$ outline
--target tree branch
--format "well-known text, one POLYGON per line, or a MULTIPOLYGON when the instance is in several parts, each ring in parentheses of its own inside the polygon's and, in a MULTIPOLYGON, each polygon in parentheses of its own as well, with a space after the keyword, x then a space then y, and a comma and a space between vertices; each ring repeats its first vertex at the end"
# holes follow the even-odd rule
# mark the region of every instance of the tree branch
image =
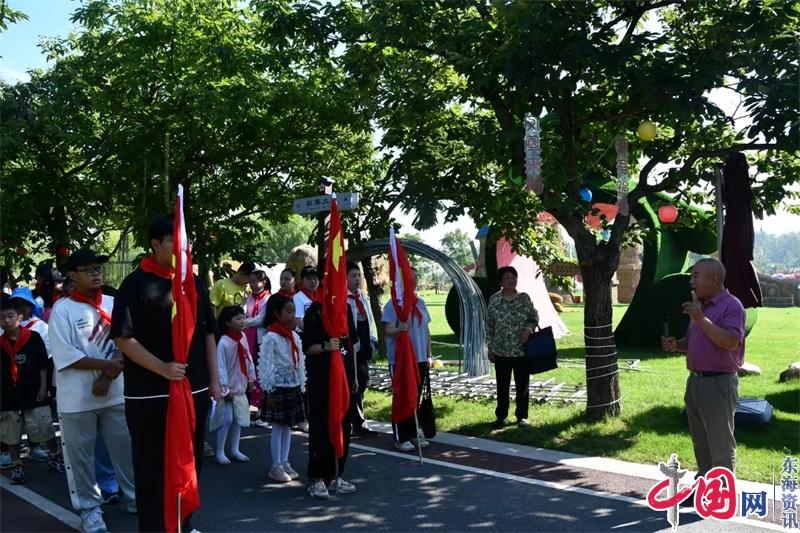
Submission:
MULTIPOLYGON (((686 177, 694 164, 701 159, 715 157, 722 157, 734 152, 740 151, 763 150, 776 149, 780 148, 780 144, 766 143, 746 143, 744 144, 735 144, 723 149, 701 149, 697 150, 687 157, 679 171, 671 176, 666 178, 659 183, 654 185, 649 185, 641 181, 629 196, 631 203, 635 202, 640 198, 678 186, 682 180, 686 177)), ((641 170, 643 171, 654 161, 652 160, 641 170)), ((648 171, 652 170, 653 164, 648 171)), ((662 162, 657 160, 656 164, 662 162)))

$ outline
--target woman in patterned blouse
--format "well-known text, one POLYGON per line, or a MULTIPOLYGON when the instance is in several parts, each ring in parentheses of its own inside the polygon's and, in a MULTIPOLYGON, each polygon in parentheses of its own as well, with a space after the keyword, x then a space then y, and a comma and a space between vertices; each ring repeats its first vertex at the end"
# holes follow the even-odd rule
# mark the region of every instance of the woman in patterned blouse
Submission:
POLYGON ((488 306, 487 337, 489 360, 495 364, 497 387, 497 400, 495 428, 503 428, 509 409, 509 393, 512 370, 513 371, 516 393, 516 406, 515 413, 519 427, 529 425, 528 419, 529 397, 529 374, 525 355, 524 346, 538 321, 538 314, 528 294, 516 291, 518 273, 512 266, 499 268, 498 273, 501 290, 491 296, 488 306))

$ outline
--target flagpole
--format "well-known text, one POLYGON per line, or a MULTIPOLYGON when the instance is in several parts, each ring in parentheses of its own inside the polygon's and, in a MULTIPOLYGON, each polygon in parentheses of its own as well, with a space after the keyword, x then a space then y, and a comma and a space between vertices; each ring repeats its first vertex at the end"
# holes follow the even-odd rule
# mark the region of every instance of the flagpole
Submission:
POLYGON ((419 457, 419 462, 420 466, 423 466, 423 460, 420 433, 420 429, 418 419, 417 410, 415 407, 414 414, 414 418, 416 430, 416 436, 417 446, 419 457))
POLYGON ((177 497, 177 522, 178 520, 177 529, 177 533, 182 533, 181 506, 181 494, 182 493, 178 492, 177 497))

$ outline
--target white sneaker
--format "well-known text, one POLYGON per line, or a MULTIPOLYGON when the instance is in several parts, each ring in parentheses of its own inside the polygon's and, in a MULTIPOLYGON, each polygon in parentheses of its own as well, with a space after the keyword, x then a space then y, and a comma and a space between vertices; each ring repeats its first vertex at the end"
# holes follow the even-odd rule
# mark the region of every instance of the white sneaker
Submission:
POLYGON ((265 421, 258 419, 252 424, 258 427, 267 428, 269 427, 269 423, 265 421))
POLYGON ((277 465, 270 470, 268 477, 274 480, 283 483, 293 481, 289 474, 286 473, 282 465, 277 465))
POLYGON ((397 442, 394 442, 394 447, 399 450, 405 452, 411 452, 415 450, 415 446, 410 441, 406 441, 401 443, 397 442))
POLYGON ((4 453, 0 454, 0 469, 8 469, 12 467, 13 466, 13 462, 10 453, 4 453))
POLYGON ((424 437, 420 437, 419 439, 413 439, 411 440, 412 444, 416 447, 416 444, 419 443, 420 448, 426 448, 430 446, 430 442, 425 439, 424 437))
POLYGON ((29 457, 37 461, 42 462, 48 461, 50 457, 49 450, 45 448, 46 449, 40 448, 42 447, 37 446, 30 452, 29 457))
POLYGON ((330 495, 328 490, 326 486, 322 480, 317 480, 310 483, 309 484, 307 489, 312 498, 319 499, 329 499, 330 495))
POLYGON ((343 494, 351 494, 356 492, 356 487, 351 483, 342 479, 343 478, 339 477, 328 485, 328 491, 343 494))
POLYGON ((80 526, 83 533, 107 533, 108 529, 102 517, 102 512, 99 507, 81 511, 81 522, 80 526))
POLYGON ((305 422, 301 422, 298 426, 301 432, 308 433, 309 431, 309 426, 307 421, 303 421, 305 422))
POLYGON ((284 472, 293 480, 299 479, 300 475, 299 473, 292 468, 289 462, 287 462, 282 465, 283 467, 284 472))

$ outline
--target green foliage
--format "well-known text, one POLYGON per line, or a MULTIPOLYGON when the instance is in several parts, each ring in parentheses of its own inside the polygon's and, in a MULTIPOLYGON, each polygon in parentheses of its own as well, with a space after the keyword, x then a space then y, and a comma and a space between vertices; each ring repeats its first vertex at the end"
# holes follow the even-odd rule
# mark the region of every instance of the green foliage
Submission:
POLYGON ((777 235, 759 231, 755 233, 754 263, 758 271, 768 274, 785 273, 800 271, 800 232, 795 232, 777 235))
POLYGON ((7 0, 0 0, 0 33, 8 29, 9 24, 13 24, 19 21, 28 19, 28 16, 23 12, 11 9, 7 4, 7 0))
POLYGON ((472 240, 464 231, 457 229, 445 234, 440 242, 442 247, 441 251, 449 256, 449 258, 461 267, 474 263, 476 259, 473 255, 473 251, 470 245, 472 240))
MULTIPOLYGON (((222 256, 244 257, 261 237, 261 225, 252 222, 258 214, 266 221, 286 222, 295 196, 316 194, 318 176, 324 174, 345 182, 361 169, 353 161, 372 151, 368 124, 351 105, 353 98, 346 81, 323 48, 285 34, 288 19, 302 15, 287 2, 244 3, 218 0, 90 1, 81 4, 72 16, 80 30, 66 38, 46 41, 43 47, 56 66, 27 83, 3 88, 3 114, 12 136, 3 145, 3 173, 19 185, 2 196, 4 235, 44 248, 87 243, 108 230, 132 231, 143 246, 144 228, 153 215, 171 209, 177 183, 186 187, 188 225, 194 237, 195 258, 206 267, 216 265, 222 256)), ((6 252, 6 262, 19 262, 19 258, 6 252)))
POLYGON ((246 255, 255 260, 270 263, 282 263, 286 261, 291 251, 297 246, 309 243, 310 236, 314 233, 316 226, 316 219, 292 215, 286 223, 269 223, 261 221, 257 222, 262 228, 261 234, 254 245, 252 250, 247 250, 246 255))

